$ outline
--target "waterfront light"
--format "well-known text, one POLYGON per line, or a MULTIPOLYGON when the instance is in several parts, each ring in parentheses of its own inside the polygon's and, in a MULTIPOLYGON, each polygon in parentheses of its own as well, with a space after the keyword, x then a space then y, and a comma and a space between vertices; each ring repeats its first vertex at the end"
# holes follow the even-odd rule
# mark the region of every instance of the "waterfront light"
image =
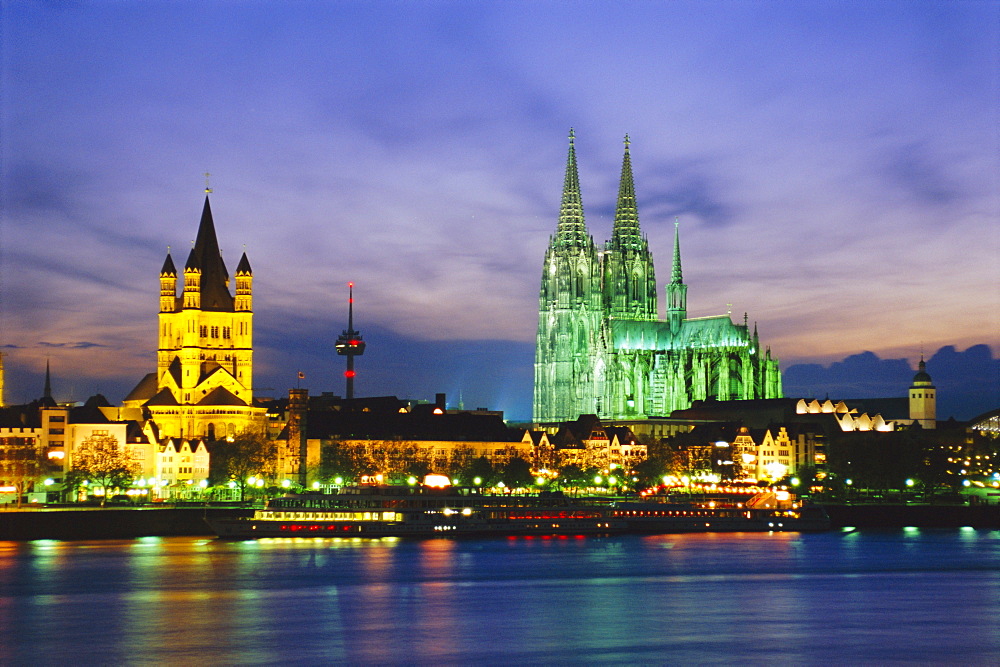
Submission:
POLYGON ((450 486, 451 482, 450 478, 448 476, 439 474, 429 474, 424 476, 424 485, 433 488, 444 488, 450 486))
POLYGON ((478 476, 475 476, 473 480, 473 484, 476 486, 480 486, 482 483, 482 478, 478 476))
POLYGON ((343 478, 339 476, 336 476, 334 480, 334 484, 338 485, 342 485, 343 483, 343 478))
POLYGON ((907 487, 913 487, 915 483, 913 479, 909 478, 905 480, 905 483, 907 487))

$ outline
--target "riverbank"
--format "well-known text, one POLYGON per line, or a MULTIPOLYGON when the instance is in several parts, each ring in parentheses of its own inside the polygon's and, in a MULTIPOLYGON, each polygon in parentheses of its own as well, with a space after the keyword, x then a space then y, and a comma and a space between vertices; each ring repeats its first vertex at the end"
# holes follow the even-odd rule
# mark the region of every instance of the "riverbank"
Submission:
POLYGON ((238 508, 190 506, 186 507, 163 507, 57 509, 39 508, 7 509, 0 511, 0 540, 13 540, 22 541, 44 539, 73 540, 122 539, 151 536, 214 536, 205 519, 252 515, 253 510, 238 508))
MULTIPOLYGON (((43 539, 74 540, 125 539, 150 536, 214 536, 206 522, 207 518, 217 519, 251 515, 254 510, 243 508, 200 506, 181 507, 77 508, 29 508, 0 510, 0 540, 26 541, 43 539)), ((825 504, 833 528, 848 527, 890 529, 907 527, 1000 529, 1000 506, 968 505, 868 504, 825 504)))
POLYGON ((971 527, 979 529, 1000 529, 1000 506, 996 505, 916 504, 824 504, 833 528, 851 527, 864 528, 900 528, 907 527, 932 528, 950 528, 971 527))

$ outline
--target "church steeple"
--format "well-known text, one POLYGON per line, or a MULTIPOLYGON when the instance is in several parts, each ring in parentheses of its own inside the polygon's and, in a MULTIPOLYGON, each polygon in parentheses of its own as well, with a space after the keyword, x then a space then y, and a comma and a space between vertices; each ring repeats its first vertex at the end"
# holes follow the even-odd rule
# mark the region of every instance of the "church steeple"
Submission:
POLYGON ((217 239, 209 198, 206 194, 203 210, 196 240, 185 266, 185 291, 191 289, 200 293, 199 303, 195 306, 204 310, 225 311, 234 310, 233 298, 228 288, 229 276, 224 263, 217 239), (196 282, 189 287, 188 281, 189 273, 196 282))
POLYGON ((592 244, 592 240, 587 231, 582 203, 575 149, 575 137, 574 132, 571 128, 569 135, 569 145, 559 220, 556 233, 552 241, 552 247, 573 247, 582 248, 592 244))
POLYGON ((622 166, 616 211, 612 235, 611 244, 618 249, 626 249, 641 250, 645 249, 646 243, 640 229, 633 176, 629 150, 630 142, 627 134, 624 140, 625 148, 622 166))
POLYGON ((687 286, 683 283, 679 236, 679 218, 675 218, 674 250, 671 280, 667 287, 668 306, 667 311, 671 332, 675 333, 680 330, 680 326, 687 315, 686 304, 687 286))
POLYGON ((176 290, 177 276, 177 272, 168 247, 168 252, 160 272, 160 312, 174 312, 177 308, 176 290))
POLYGON ((909 417, 915 423, 919 423, 923 429, 936 429, 936 389, 929 374, 926 370, 926 365, 922 354, 918 366, 918 371, 915 375, 909 391, 909 417))
POLYGON ((559 217, 556 232, 551 236, 543 266, 539 296, 539 319, 536 346, 534 418, 540 421, 575 419, 579 414, 595 412, 594 399, 568 391, 569 387, 592 384, 592 359, 589 355, 598 334, 602 313, 601 279, 598 252, 585 224, 576 158, 574 132, 570 130, 569 145, 559 217))
POLYGON ((612 317, 619 319, 642 320, 655 320, 658 316, 657 293, 652 255, 648 248, 648 240, 641 234, 629 148, 631 142, 626 134, 624 141, 625 145, 614 225, 611 239, 607 242, 603 262, 603 294, 605 306, 612 317))

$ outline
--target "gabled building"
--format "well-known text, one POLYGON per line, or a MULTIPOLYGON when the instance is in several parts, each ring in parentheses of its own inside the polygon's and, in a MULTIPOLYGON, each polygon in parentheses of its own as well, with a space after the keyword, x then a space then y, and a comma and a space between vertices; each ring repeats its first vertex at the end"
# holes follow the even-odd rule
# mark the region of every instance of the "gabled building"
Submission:
POLYGON ((550 439, 555 448, 556 457, 560 465, 574 464, 584 468, 608 468, 613 466, 627 469, 647 458, 647 446, 639 442, 629 428, 620 426, 606 426, 595 414, 579 415, 576 420, 562 424, 550 439))

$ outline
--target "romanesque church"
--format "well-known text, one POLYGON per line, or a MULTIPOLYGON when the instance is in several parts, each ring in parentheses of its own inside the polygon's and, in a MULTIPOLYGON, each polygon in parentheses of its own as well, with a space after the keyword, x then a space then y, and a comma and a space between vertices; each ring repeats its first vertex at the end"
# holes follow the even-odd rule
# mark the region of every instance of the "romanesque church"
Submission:
POLYGON ((734 323, 729 315, 687 318, 687 285, 683 282, 678 227, 675 221, 674 252, 670 283, 666 287, 666 320, 660 319, 653 259, 639 224, 628 137, 626 141, 612 238, 600 250, 585 226, 573 135, 571 130, 559 221, 544 258, 539 301, 539 321, 536 343, 533 419, 535 423, 574 420, 582 414, 595 414, 605 419, 637 419, 668 415, 674 410, 688 408, 694 400, 714 398, 720 400, 780 398, 782 393, 778 362, 760 344, 755 324, 752 334, 745 318, 742 324, 734 323))
POLYGON ((242 255, 235 271, 235 296, 230 290, 230 279, 218 242, 207 189, 196 239, 179 276, 169 250, 160 272, 159 320, 157 370, 144 378, 123 401, 126 418, 139 420, 152 419, 158 427, 158 437, 223 439, 253 426, 263 426, 266 409, 254 405, 252 391, 253 344, 252 272, 246 253, 242 255))

